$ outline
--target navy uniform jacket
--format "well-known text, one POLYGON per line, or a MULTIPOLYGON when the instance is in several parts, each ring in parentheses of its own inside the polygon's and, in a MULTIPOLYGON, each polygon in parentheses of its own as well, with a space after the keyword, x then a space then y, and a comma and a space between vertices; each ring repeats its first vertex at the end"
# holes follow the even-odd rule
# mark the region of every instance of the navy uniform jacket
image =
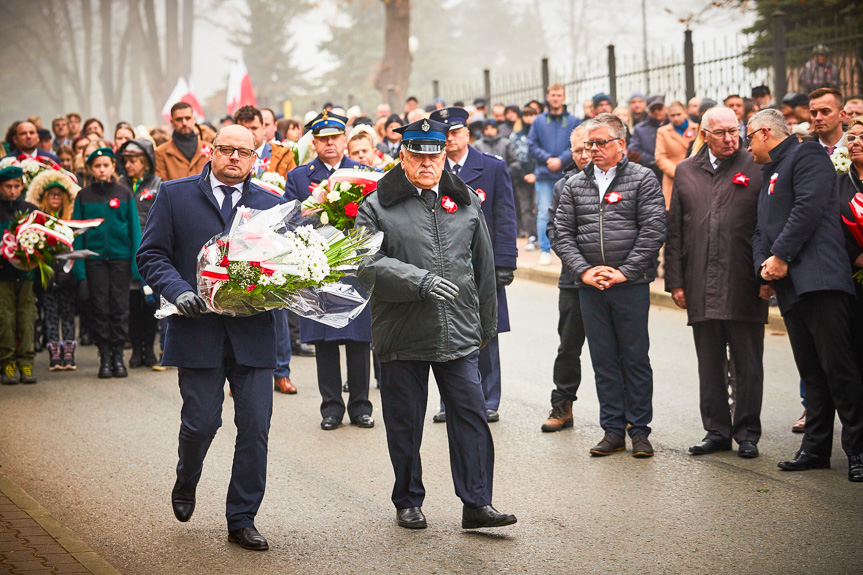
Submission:
MULTIPOLYGON (((144 281, 172 303, 182 292, 191 291, 197 293, 196 282, 197 255, 202 246, 226 227, 210 185, 210 163, 207 163, 201 174, 163 183, 150 212, 137 255, 137 262, 144 281)), ((246 317, 232 317, 207 313, 196 320, 176 315, 170 317, 166 336, 163 365, 191 368, 216 368, 222 366, 225 339, 229 338, 238 364, 259 368, 273 368, 275 364, 275 336, 273 311, 246 317)), ((247 179, 243 185, 243 194, 237 205, 263 210, 285 202, 283 198, 254 185, 247 179)))
MULTIPOLYGON (((319 158, 316 158, 307 164, 294 169, 287 174, 285 189, 285 197, 288 201, 295 199, 302 201, 310 196, 309 186, 312 184, 317 184, 329 177, 329 171, 319 158)), ((363 165, 345 156, 335 169, 343 168, 364 167, 363 165)))
MULTIPOLYGON (((506 163, 496 156, 480 152, 472 146, 468 146, 468 155, 458 175, 463 181, 480 195, 481 199, 483 195, 482 207, 491 239, 494 253, 495 267, 516 269, 517 252, 516 239, 517 232, 515 207, 512 184, 506 163)), ((498 303, 498 334, 510 330, 505 288, 497 289, 498 303)), ((445 167, 449 172, 449 160, 445 167)))
POLYGON ((788 263, 788 276, 773 282, 782 315, 787 314, 803 294, 816 291, 837 290, 854 294, 850 265, 846 254, 841 221, 836 173, 831 161, 820 144, 813 142, 799 143, 796 137, 790 136, 770 152, 771 161, 762 167, 762 187, 758 201, 758 223, 753 239, 753 253, 755 270, 760 279, 760 265, 773 254, 788 263), (772 194, 770 180, 774 180, 772 194))

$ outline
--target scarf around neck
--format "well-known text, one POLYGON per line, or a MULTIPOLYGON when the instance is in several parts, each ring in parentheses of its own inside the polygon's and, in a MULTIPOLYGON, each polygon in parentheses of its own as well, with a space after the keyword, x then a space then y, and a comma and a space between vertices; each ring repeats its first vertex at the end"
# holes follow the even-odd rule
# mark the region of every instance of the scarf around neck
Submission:
POLYGON ((186 136, 176 132, 173 135, 173 139, 179 150, 187 160, 191 161, 192 159, 198 151, 198 135, 193 131, 192 135, 186 136))

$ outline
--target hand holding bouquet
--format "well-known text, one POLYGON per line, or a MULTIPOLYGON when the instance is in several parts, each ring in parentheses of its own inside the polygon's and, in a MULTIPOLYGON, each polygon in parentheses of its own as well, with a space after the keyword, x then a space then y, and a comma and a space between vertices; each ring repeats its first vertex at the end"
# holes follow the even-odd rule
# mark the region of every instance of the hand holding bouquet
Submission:
POLYGON ((311 196, 303 202, 303 216, 317 216, 322 225, 330 225, 340 230, 352 229, 360 204, 367 195, 376 189, 378 180, 382 177, 384 173, 351 169, 339 169, 332 174, 330 178, 310 187, 311 196))

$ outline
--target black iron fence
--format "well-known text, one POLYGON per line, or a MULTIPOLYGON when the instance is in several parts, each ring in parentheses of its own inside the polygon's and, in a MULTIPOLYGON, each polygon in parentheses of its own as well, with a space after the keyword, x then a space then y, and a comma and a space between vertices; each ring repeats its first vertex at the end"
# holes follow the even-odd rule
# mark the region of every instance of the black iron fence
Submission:
POLYGON ((793 40, 789 40, 784 13, 775 12, 771 38, 743 34, 720 42, 695 44, 691 31, 685 31, 681 49, 662 49, 651 51, 645 60, 643 53, 618 56, 616 46, 610 44, 604 59, 586 63, 572 71, 552 70, 548 59, 543 59, 538 69, 519 73, 483 71, 483 77, 457 85, 441 85, 436 81, 416 93, 421 102, 428 103, 439 96, 450 104, 459 100, 468 104, 480 96, 492 103, 515 103, 521 105, 532 99, 542 100, 551 82, 565 85, 571 110, 578 115, 582 111, 573 107, 600 92, 609 93, 613 102, 625 102, 633 91, 666 95, 666 101, 685 101, 694 96, 707 97, 720 101, 730 94, 749 95, 752 87, 762 85, 771 87, 775 100, 779 101, 786 93, 800 90, 799 75, 804 65, 813 58, 813 49, 820 44, 830 49, 829 59, 836 70, 840 89, 847 95, 863 93, 863 31, 856 20, 837 21, 831 26, 794 30, 793 40))

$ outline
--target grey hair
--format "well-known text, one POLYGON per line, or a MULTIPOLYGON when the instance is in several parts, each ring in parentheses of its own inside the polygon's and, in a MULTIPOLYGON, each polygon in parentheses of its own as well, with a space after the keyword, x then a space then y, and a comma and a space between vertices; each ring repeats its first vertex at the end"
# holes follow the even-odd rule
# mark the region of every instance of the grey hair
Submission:
POLYGON ((749 126, 755 129, 766 127, 770 129, 775 135, 788 136, 790 133, 787 123, 782 113, 775 109, 768 108, 760 111, 751 117, 748 123, 749 126))
POLYGON ((711 118, 722 113, 726 113, 734 117, 736 124, 736 113, 730 108, 723 106, 715 106, 707 109, 704 113, 701 119, 701 128, 709 131, 711 127, 711 118))
POLYGON ((627 131, 625 124, 617 117, 610 113, 602 113, 589 120, 586 124, 586 128, 587 132, 597 129, 605 127, 613 138, 618 139, 626 139, 627 131))

